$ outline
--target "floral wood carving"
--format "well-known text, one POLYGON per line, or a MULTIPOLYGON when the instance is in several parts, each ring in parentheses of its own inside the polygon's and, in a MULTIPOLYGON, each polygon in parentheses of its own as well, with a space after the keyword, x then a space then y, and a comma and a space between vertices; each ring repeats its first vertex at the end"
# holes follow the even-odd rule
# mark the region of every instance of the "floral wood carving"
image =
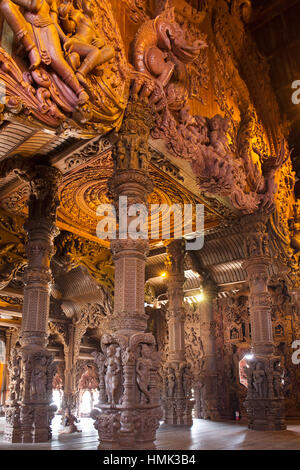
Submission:
POLYGON ((62 232, 57 239, 57 248, 56 259, 65 266, 65 268, 69 270, 81 265, 85 266, 95 280, 106 287, 112 292, 113 288, 114 269, 111 257, 111 254, 108 249, 102 247, 97 243, 82 238, 68 232, 62 232))

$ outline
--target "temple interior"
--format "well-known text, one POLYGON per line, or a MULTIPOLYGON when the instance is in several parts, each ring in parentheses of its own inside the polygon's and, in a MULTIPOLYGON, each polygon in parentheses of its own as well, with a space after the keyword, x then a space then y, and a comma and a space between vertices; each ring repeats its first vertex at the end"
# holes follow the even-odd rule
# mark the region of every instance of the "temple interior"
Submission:
POLYGON ((1 450, 189 449, 193 450, 238 449, 300 449, 300 32, 300 0, 0 0, 0 446, 1 450))

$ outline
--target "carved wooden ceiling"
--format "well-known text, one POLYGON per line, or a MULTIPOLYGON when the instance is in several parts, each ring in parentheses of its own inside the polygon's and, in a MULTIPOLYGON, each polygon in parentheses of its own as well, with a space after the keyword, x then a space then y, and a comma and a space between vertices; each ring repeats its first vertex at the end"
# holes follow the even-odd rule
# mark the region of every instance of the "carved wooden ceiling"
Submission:
MULTIPOLYGON (((150 173, 155 187, 149 198, 149 203, 204 203, 206 240, 204 249, 192 255, 186 270, 189 274, 189 286, 196 286, 199 279, 193 273, 210 276, 223 291, 244 283, 242 237, 234 227, 226 229, 242 212, 255 210, 267 192, 268 181, 262 178, 261 163, 251 148, 254 144, 262 153, 278 155, 283 129, 272 89, 276 93, 282 117, 291 121, 290 146, 294 147, 294 166, 300 173, 300 108, 291 103, 291 83, 300 79, 299 34, 300 0, 252 0, 253 14, 250 20, 247 16, 247 1, 174 0, 177 20, 190 41, 199 40, 207 42, 207 47, 202 48, 196 61, 180 72, 189 76, 181 83, 171 82, 166 95, 169 101, 165 121, 160 118, 150 138, 150 173), (266 65, 247 36, 248 32, 270 64, 270 84, 267 78, 266 65), (196 157, 203 158, 207 173, 202 178, 198 167, 196 157), (220 176, 219 162, 222 170, 228 166, 227 179, 220 176), (220 113, 224 118, 213 120, 220 113)), ((78 291, 88 301, 103 301, 103 290, 99 294, 87 272, 98 283, 112 290, 113 271, 107 243, 96 238, 96 210, 99 204, 108 202, 107 181, 113 171, 112 148, 114 134, 107 132, 119 128, 128 94, 128 81, 133 69, 133 45, 135 40, 143 40, 143 28, 166 1, 97 0, 99 28, 117 51, 117 61, 106 69, 100 81, 110 90, 106 95, 113 118, 107 123, 107 116, 98 116, 93 92, 91 100, 95 120, 87 123, 86 108, 79 117, 75 106, 66 115, 66 120, 63 126, 59 112, 53 117, 45 104, 38 106, 35 93, 30 97, 38 108, 25 119, 16 103, 10 103, 0 130, 0 162, 12 155, 19 154, 26 158, 48 161, 63 172, 63 180, 59 189, 61 204, 58 213, 58 225, 62 232, 57 241, 57 252, 52 266, 56 283, 51 294, 64 302, 66 312, 79 302, 78 291), (116 100, 112 90, 118 90, 120 99, 116 100)), ((24 234, 16 227, 6 226, 7 239, 1 234, 0 280, 5 285, 0 305, 2 312, 10 312, 9 295, 18 300, 22 287, 20 280, 24 262, 24 234), (15 273, 20 274, 15 281, 9 282, 15 273), (9 267, 9 277, 4 275, 9 267)), ((29 188, 14 175, 0 180, 0 208, 16 220, 25 215, 29 188)), ((277 220, 273 221, 274 232, 280 232, 277 226, 281 224, 285 231, 291 216, 293 178, 287 163, 278 180, 282 186, 277 220)), ((160 275, 164 265, 165 252, 160 241, 152 240, 146 275, 159 293, 163 283, 160 275)), ((20 313, 20 304, 14 304, 16 318, 20 313)), ((24 57, 17 65, 24 68, 24 57)), ((88 85, 96 83, 94 75, 88 85)), ((71 108, 64 101, 64 110, 71 108)))
MULTIPOLYGON (((62 137, 54 139, 52 135, 41 131, 35 132, 29 129, 11 124, 3 128, 3 142, 9 142, 8 135, 12 133, 12 148, 3 152, 3 158, 13 154, 21 154, 25 157, 46 158, 64 174, 63 181, 60 188, 60 207, 58 211, 58 227, 67 230, 109 247, 109 243, 100 241, 96 235, 97 218, 96 213, 97 207, 101 204, 109 202, 107 191, 107 181, 113 171, 113 162, 111 154, 111 145, 108 139, 99 137, 86 141, 62 137)), ((218 225, 223 218, 226 210, 220 202, 211 203, 204 197, 200 197, 191 173, 182 176, 180 169, 164 156, 163 160, 158 158, 158 152, 153 150, 153 155, 150 172, 154 183, 154 190, 149 199, 149 203, 168 204, 205 203, 205 222, 206 228, 218 225), (185 185, 185 178, 190 179, 194 184, 185 185)), ((28 196, 29 187, 16 176, 10 177, 0 180, 0 203, 2 208, 12 214, 21 213, 26 214, 26 203, 28 196)))

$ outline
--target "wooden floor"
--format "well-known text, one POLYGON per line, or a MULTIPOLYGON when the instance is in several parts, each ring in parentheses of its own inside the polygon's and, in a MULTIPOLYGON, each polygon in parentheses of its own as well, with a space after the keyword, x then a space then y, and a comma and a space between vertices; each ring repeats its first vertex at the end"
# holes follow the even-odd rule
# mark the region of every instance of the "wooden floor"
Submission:
MULTIPOLYGON (((168 426, 162 424, 157 434, 156 448, 160 450, 274 450, 300 450, 300 421, 289 421, 287 431, 269 432, 252 431, 247 429, 246 425, 232 422, 214 422, 203 420, 194 420, 193 428, 175 427, 168 426)), ((53 421, 53 438, 51 442, 39 444, 9 444, 3 441, 4 418, 0 418, 0 450, 96 450, 98 445, 98 436, 96 431, 93 427, 93 420, 87 418, 81 419, 78 428, 82 429, 82 433, 67 435, 58 435, 62 430, 60 423, 60 417, 56 416, 53 421)))

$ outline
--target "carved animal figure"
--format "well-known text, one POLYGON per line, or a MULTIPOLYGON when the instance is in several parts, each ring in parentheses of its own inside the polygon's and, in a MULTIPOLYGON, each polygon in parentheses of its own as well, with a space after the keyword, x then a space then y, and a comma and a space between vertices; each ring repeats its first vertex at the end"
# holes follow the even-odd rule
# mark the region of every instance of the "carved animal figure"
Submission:
POLYGON ((185 64, 193 61, 198 55, 201 48, 208 46, 202 41, 196 41, 192 44, 188 44, 184 36, 184 32, 175 20, 174 9, 172 8, 166 10, 154 19, 144 24, 137 33, 134 46, 134 65, 136 70, 154 79, 163 88, 167 86, 172 76, 177 60, 185 64))

